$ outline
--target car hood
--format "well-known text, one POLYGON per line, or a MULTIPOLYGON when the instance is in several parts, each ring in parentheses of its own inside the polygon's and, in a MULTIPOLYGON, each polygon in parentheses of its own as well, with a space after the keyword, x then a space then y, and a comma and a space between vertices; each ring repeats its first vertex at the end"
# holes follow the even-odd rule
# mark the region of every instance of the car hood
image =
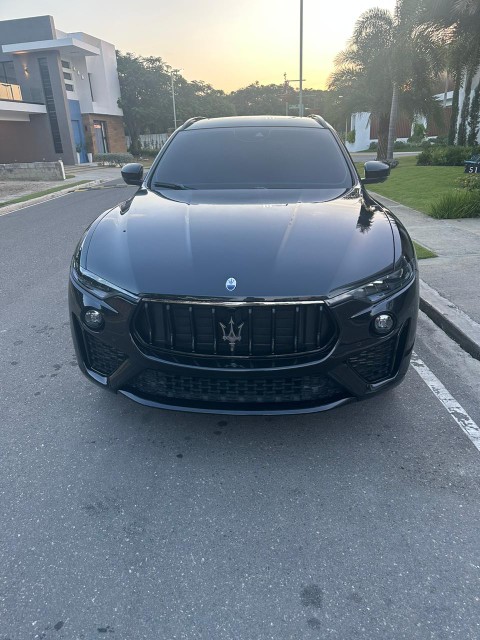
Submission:
POLYGON ((156 294, 219 297, 277 297, 326 296, 350 284, 365 280, 394 267, 394 241, 389 216, 373 201, 365 202, 361 189, 355 188, 346 195, 334 191, 310 193, 290 191, 208 192, 166 191, 159 193, 142 189, 131 199, 102 216, 92 227, 86 239, 81 264, 91 272, 135 294, 156 294), (237 280, 236 290, 230 294, 226 289, 226 280, 231 277, 237 280))

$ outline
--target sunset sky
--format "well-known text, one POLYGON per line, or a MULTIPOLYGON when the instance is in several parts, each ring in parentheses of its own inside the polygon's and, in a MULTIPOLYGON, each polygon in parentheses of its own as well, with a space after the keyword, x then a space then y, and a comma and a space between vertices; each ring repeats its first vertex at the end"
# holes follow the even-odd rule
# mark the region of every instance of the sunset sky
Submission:
MULTIPOLYGON (((48 14, 53 15, 57 28, 66 31, 83 31, 113 43, 123 52, 129 51, 144 56, 158 56, 174 67, 183 69, 182 74, 189 80, 202 80, 228 92, 257 80, 261 83, 278 83, 283 81, 283 72, 291 79, 298 79, 299 0, 202 0, 144 0, 140 2, 84 0, 78 4, 64 0, 0 0, 0 20, 48 14)), ((323 88, 332 69, 334 55, 344 47, 357 17, 365 10, 373 6, 392 9, 395 0, 304 0, 304 75, 306 87, 323 88)))

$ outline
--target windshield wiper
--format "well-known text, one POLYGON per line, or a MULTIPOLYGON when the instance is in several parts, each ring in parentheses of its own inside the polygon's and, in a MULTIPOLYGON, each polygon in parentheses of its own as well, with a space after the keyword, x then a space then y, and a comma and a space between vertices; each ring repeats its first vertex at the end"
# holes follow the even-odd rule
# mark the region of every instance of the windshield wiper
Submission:
POLYGON ((182 184, 171 183, 167 182, 155 182, 152 184, 156 187, 172 189, 179 190, 188 190, 192 188, 182 184))

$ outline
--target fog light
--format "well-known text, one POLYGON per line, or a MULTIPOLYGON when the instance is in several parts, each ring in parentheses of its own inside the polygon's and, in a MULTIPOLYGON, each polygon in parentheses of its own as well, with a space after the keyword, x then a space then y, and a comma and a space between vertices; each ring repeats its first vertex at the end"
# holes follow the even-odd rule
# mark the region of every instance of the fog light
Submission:
POLYGON ((388 314, 379 314, 374 320, 374 329, 376 333, 384 335, 390 333, 394 326, 394 320, 392 316, 388 314))
POLYGON ((104 323, 103 315, 98 311, 94 309, 88 309, 84 314, 84 322, 90 329, 97 330, 101 329, 104 323))

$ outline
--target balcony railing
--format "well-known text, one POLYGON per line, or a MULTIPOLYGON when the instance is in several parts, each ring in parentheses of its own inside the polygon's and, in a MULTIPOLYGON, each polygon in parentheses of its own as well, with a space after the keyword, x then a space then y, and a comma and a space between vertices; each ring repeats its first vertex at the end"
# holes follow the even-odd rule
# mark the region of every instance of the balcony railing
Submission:
POLYGON ((20 86, 16 84, 6 83, 0 83, 0 100, 5 100, 9 101, 33 103, 40 104, 44 104, 45 102, 43 91, 39 88, 29 88, 22 90, 20 86))
POLYGON ((19 85, 13 84, 0 83, 0 100, 22 101, 22 94, 21 89, 19 85))

